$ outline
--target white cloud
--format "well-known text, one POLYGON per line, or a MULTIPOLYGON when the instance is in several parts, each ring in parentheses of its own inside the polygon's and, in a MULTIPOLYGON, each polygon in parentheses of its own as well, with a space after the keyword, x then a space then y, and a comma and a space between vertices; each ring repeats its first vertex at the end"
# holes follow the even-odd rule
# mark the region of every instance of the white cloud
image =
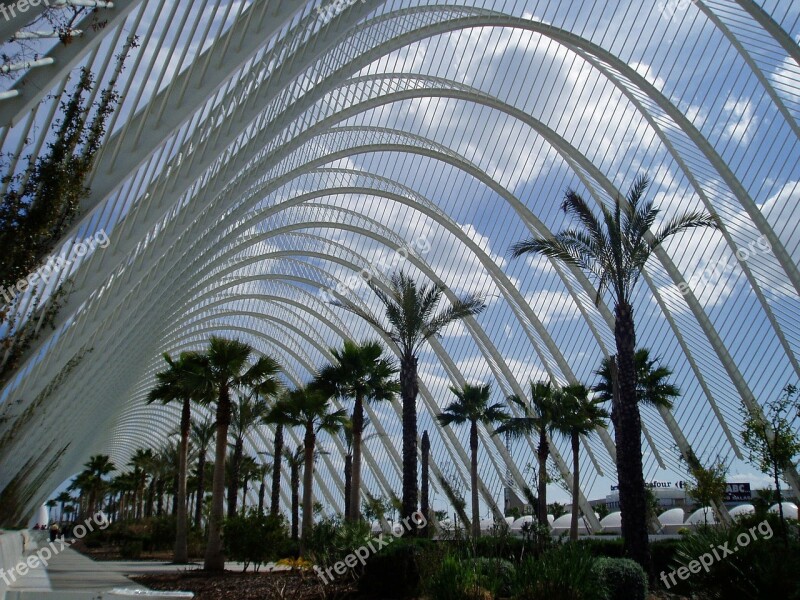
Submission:
POLYGON ((752 138, 753 132, 757 124, 758 119, 753 114, 753 105, 750 99, 729 99, 724 106, 724 110, 728 115, 728 122, 724 130, 724 136, 741 144, 749 142, 752 138))

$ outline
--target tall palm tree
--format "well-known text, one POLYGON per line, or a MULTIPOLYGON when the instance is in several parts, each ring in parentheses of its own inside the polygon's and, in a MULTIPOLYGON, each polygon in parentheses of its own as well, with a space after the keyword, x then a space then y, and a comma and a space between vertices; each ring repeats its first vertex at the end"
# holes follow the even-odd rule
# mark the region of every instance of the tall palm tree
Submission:
POLYGON ((59 520, 64 520, 64 509, 66 504, 72 502, 73 499, 67 491, 63 491, 57 495, 55 499, 60 505, 59 516, 60 514, 59 520))
POLYGON ((279 401, 274 410, 274 418, 281 420, 285 426, 300 427, 304 430, 303 514, 302 521, 301 552, 311 534, 313 525, 313 496, 312 492, 315 450, 317 434, 322 431, 334 434, 344 426, 348 419, 344 410, 332 410, 328 395, 313 384, 292 390, 279 401))
POLYGON ((205 468, 207 461, 207 455, 209 446, 215 435, 216 425, 210 418, 206 418, 202 421, 192 421, 190 428, 190 437, 192 445, 196 448, 198 453, 196 470, 197 474, 194 522, 196 527, 200 527, 201 523, 203 502, 205 497, 205 468))
POLYGON ((137 491, 134 498, 135 509, 133 518, 138 519, 144 517, 145 511, 145 492, 147 484, 147 480, 152 470, 155 458, 152 448, 143 449, 139 448, 134 453, 129 461, 129 465, 134 468, 134 473, 138 480, 137 491))
POLYGON ((398 371, 393 361, 383 356, 383 348, 379 341, 367 341, 360 344, 351 340, 346 340, 341 350, 333 348, 329 349, 337 364, 328 365, 321 369, 317 377, 319 384, 329 395, 354 399, 354 404, 350 429, 352 440, 352 453, 350 493, 345 501, 346 516, 353 522, 360 520, 361 486, 362 440, 365 424, 364 401, 391 401, 400 390, 399 382, 395 377, 398 371))
POLYGON ((660 212, 653 202, 642 200, 650 181, 643 174, 636 179, 624 200, 617 197, 612 206, 601 205, 602 216, 598 217, 580 195, 570 188, 567 192, 561 209, 578 220, 580 229, 569 228, 552 237, 527 239, 514 245, 511 250, 515 258, 531 252, 547 256, 583 270, 594 276, 597 281, 596 304, 606 292, 614 302, 617 382, 614 406, 612 410, 617 450, 617 466, 625 553, 650 571, 650 557, 647 527, 647 505, 642 464, 641 433, 641 419, 637 403, 635 357, 636 340, 632 300, 635 288, 646 263, 656 249, 672 236, 693 228, 719 226, 711 216, 700 212, 686 213, 668 220, 654 233, 650 232, 660 212))
POLYGON ((574 541, 578 540, 578 524, 580 485, 579 468, 580 436, 589 434, 599 427, 605 427, 608 414, 600 405, 602 399, 589 399, 589 389, 582 384, 572 384, 562 388, 555 396, 560 415, 557 421, 556 429, 570 440, 573 457, 572 510, 570 529, 570 539, 574 541))
MULTIPOLYGON (((640 348, 635 351, 634 360, 636 372, 636 393, 639 404, 672 409, 673 405, 673 399, 680 396, 680 389, 668 381, 673 372, 669 367, 659 364, 660 358, 651 358, 649 348, 640 348)), ((594 373, 600 377, 599 382, 592 388, 599 398, 606 402, 611 402, 613 398, 613 386, 610 359, 604 358, 599 369, 594 373)))
MULTIPOLYGON (((352 496, 353 449, 354 444, 353 439, 353 429, 352 420, 349 420, 339 432, 340 438, 345 449, 345 462, 344 466, 345 488, 344 493, 345 515, 345 520, 351 520, 352 496)), ((362 437, 361 441, 362 445, 373 438, 380 437, 379 433, 373 433, 362 437)), ((365 416, 363 420, 363 426, 362 430, 366 430, 371 422, 369 418, 365 416)), ((361 513, 359 509, 359 518, 361 513)))
POLYGON ((156 386, 148 393, 147 404, 159 401, 163 404, 179 402, 181 406, 181 413, 179 429, 180 438, 177 491, 176 498, 177 509, 176 534, 173 559, 174 564, 188 564, 188 521, 186 497, 187 493, 186 485, 188 466, 189 439, 191 423, 191 402, 204 400, 197 396, 198 389, 195 385, 197 374, 190 371, 202 368, 202 356, 197 352, 184 352, 174 361, 166 352, 163 357, 169 368, 156 374, 156 386))
POLYGON ((82 482, 87 492, 87 513, 95 513, 98 509, 98 504, 102 502, 103 497, 108 484, 104 477, 117 469, 114 464, 107 455, 98 454, 91 456, 85 465, 85 470, 86 476, 82 482))
POLYGON ((254 473, 254 477, 259 480, 258 503, 258 514, 263 516, 266 494, 266 478, 271 472, 272 464, 268 462, 258 464, 258 467, 254 473))
POLYGON ((242 488, 242 508, 241 513, 244 517, 246 513, 246 498, 250 482, 253 478, 258 476, 259 465, 254 456, 246 455, 241 458, 239 466, 239 482, 237 486, 237 496, 238 494, 238 489, 242 488))
POLYGON ((286 448, 283 449, 283 457, 289 469, 290 473, 291 508, 291 539, 297 541, 299 537, 299 500, 300 478, 301 473, 305 460, 305 452, 303 446, 299 445, 293 452, 286 448))
POLYGON ((466 423, 470 425, 469 440, 471 455, 471 511, 472 533, 475 539, 480 536, 480 522, 478 484, 478 423, 483 424, 488 427, 505 421, 510 417, 503 409, 503 403, 489 404, 491 391, 490 384, 474 385, 466 383, 462 388, 450 387, 451 392, 456 396, 456 400, 450 403, 443 411, 437 415, 437 420, 442 427, 466 423))
POLYGON ((485 307, 484 299, 473 295, 464 296, 448 307, 437 311, 444 289, 441 285, 431 284, 418 285, 412 277, 401 271, 391 275, 387 294, 372 280, 368 284, 383 306, 388 327, 373 313, 351 303, 333 303, 361 317, 378 330, 382 332, 398 346, 400 357, 400 380, 402 404, 403 435, 402 468, 403 473, 402 518, 410 518, 418 508, 418 469, 416 401, 418 396, 417 357, 422 344, 429 338, 439 335, 451 323, 480 313, 485 307))
POLYGON ((538 433, 537 457, 538 464, 537 491, 537 521, 542 526, 549 526, 547 515, 547 462, 550 452, 548 432, 552 434, 555 429, 557 413, 557 407, 554 402, 554 391, 550 382, 540 381, 536 382, 530 381, 530 398, 529 403, 517 395, 508 396, 508 402, 516 404, 521 410, 524 416, 518 417, 512 417, 495 430, 495 434, 506 434, 517 437, 538 433))
POLYGON ((232 469, 227 498, 227 513, 229 518, 235 516, 237 508, 238 489, 241 479, 240 472, 243 458, 244 444, 245 437, 251 429, 261 422, 269 410, 269 405, 263 400, 255 395, 248 394, 240 397, 238 402, 232 404, 232 417, 230 430, 234 441, 231 465, 232 469))
MULTIPOLYGON (((271 454, 273 459, 272 468, 271 494, 270 501, 270 515, 277 515, 280 510, 280 493, 282 460, 285 456, 284 447, 284 438, 283 434, 284 426, 287 416, 281 412, 288 405, 279 401, 274 403, 271 409, 263 419, 265 424, 274 426, 273 446, 271 454)), ((279 400, 287 395, 289 391, 284 391, 279 398, 279 400)))
POLYGON ((216 405, 216 425, 215 456, 212 489, 212 503, 209 518, 209 532, 204 561, 204 569, 211 571, 224 571, 224 556, 222 550, 222 532, 224 513, 225 477, 228 431, 231 420, 231 392, 242 386, 250 386, 262 380, 266 374, 273 374, 279 371, 280 367, 272 358, 264 356, 258 358, 252 364, 248 363, 253 356, 253 349, 244 342, 212 336, 204 358, 205 366, 197 383, 202 397, 209 398, 213 397, 216 405))

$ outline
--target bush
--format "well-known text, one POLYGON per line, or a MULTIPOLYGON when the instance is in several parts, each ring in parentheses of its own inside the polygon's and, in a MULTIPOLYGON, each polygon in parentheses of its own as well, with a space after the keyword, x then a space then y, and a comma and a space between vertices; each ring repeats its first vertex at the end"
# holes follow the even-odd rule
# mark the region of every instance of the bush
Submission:
POLYGON ((506 597, 510 595, 516 572, 514 565, 510 561, 497 558, 487 558, 481 557, 470 560, 468 564, 475 573, 477 579, 477 583, 480 587, 490 590, 495 597, 499 596, 506 597))
POLYGON ((602 585, 607 589, 607 600, 646 600, 647 594, 647 577, 641 566, 633 560, 621 558, 600 558, 595 562, 595 567, 602 585))
POLYGON ((436 568, 440 562, 443 545, 423 538, 396 539, 392 544, 369 557, 358 582, 359 592, 366 597, 389 599, 408 598, 418 596, 422 586, 423 572, 429 567, 436 568))
POLYGON ((479 589, 477 576, 474 570, 468 567, 467 563, 452 555, 447 555, 425 579, 424 588, 432 600, 465 600, 469 599, 482 600, 482 596, 491 599, 491 591, 479 589))
MULTIPOLYGON (((311 535, 306 543, 304 559, 306 558, 323 569, 330 567, 369 542, 372 538, 370 526, 365 522, 361 521, 354 523, 341 521, 338 517, 335 518, 325 518, 314 525, 311 535)), ((358 578, 361 574, 361 568, 360 563, 356 568, 347 570, 347 577, 358 578)))
POLYGON ((515 580, 512 589, 512 596, 519 600, 606 600, 606 591, 595 568, 596 560, 583 544, 566 543, 562 546, 544 553, 537 558, 527 558, 517 567, 515 580))
MULTIPOLYGON (((786 541, 779 537, 779 523, 777 519, 769 518, 760 521, 757 517, 743 519, 730 528, 718 527, 703 527, 681 539, 676 560, 671 570, 697 563, 704 555, 711 566, 690 574, 687 580, 682 581, 675 575, 676 586, 671 586, 671 591, 694 592, 710 597, 727 597, 745 600, 761 600, 765 598, 780 598, 784 600, 800 600, 800 582, 797 577, 800 567, 800 541, 795 533, 786 541), (718 549, 718 558, 713 556, 714 549, 718 549), (720 546, 728 548, 729 554, 723 551, 720 546)), ((692 565, 697 571, 699 563, 692 565)))
POLYGON ((121 545, 120 555, 123 559, 132 560, 136 560, 140 558, 143 550, 143 542, 140 540, 128 540, 121 545))
POLYGON ((226 520, 224 530, 225 553, 233 560, 244 563, 244 572, 252 562, 257 572, 260 565, 282 556, 288 541, 288 530, 283 515, 269 515, 259 514, 257 510, 252 510, 245 516, 237 516, 226 520))

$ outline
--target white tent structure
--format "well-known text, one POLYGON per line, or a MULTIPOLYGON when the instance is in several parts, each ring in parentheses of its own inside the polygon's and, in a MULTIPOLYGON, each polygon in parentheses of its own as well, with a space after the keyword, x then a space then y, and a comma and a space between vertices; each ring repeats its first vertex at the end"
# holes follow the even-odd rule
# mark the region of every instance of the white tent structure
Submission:
MULTIPOLYGON (((45 34, 35 40, 36 59, 9 63, 0 96, 0 144, 4 156, 41 155, 58 114, 58 95, 74 87, 79 67, 89 68, 103 87, 114 79, 123 99, 110 121, 79 215, 58 247, 66 255, 81 241, 103 232, 110 242, 70 263, 55 280, 20 294, 10 308, 17 323, 39 325, 35 292, 45 299, 67 278, 71 284, 50 329, 42 330, 0 392, 0 483, 6 524, 25 519, 93 454, 105 453, 121 468, 138 448, 161 445, 179 420, 177 407, 145 405, 163 354, 202 349, 211 335, 238 337, 282 363, 287 384, 302 384, 344 339, 379 338, 378 331, 328 301, 342 298, 378 311, 378 300, 358 274, 384 289, 392 267, 447 288, 447 300, 469 291, 486 296, 488 309, 426 344, 420 354, 419 428, 431 434, 431 489, 439 502, 442 471, 464 490, 469 487, 468 449, 461 431, 437 426, 434 418, 448 400, 448 386, 474 380, 491 381, 498 401, 513 393, 525 398, 530 379, 590 383, 601 360, 614 353, 613 308, 584 273, 546 259, 508 259, 509 246, 527 236, 552 234, 569 225, 559 207, 566 188, 576 188, 596 208, 625 193, 639 172, 653 179, 648 195, 671 216, 679 210, 706 210, 717 217, 720 231, 692 233, 665 245, 648 263, 634 298, 638 344, 666 360, 682 393, 673 410, 643 409, 646 478, 663 469, 683 470, 675 449, 742 460, 740 399, 752 414, 799 375, 800 228, 796 209, 800 193, 800 49, 792 37, 800 31, 797 3, 699 0, 675 10, 632 0, 611 3, 552 0, 369 0, 334 10, 319 0, 128 0, 87 12, 75 25, 85 32, 66 45, 45 34), (114 57, 126 50, 129 58, 120 73, 114 57)), ((506 443, 480 428, 480 513, 503 518, 497 503, 509 478, 519 490, 528 485, 522 470, 535 454, 535 439, 506 443)), ((378 436, 365 444, 363 485, 375 497, 391 497, 401 486, 399 402, 367 408, 378 436)), ((613 429, 581 438, 581 509, 593 530, 601 527, 586 498, 616 476, 613 429)), ((342 511, 343 446, 332 437, 316 468, 314 495, 330 513, 342 511)), ((44 4, 0 23, 0 40, 32 30, 44 4)), ((247 436, 246 451, 254 455, 271 449, 273 431, 262 425, 247 436)), ((552 439, 552 458, 564 481, 571 481, 568 443, 552 439)), ((784 475, 798 491, 797 472, 784 475)), ((289 430, 287 444, 300 443, 289 430)))

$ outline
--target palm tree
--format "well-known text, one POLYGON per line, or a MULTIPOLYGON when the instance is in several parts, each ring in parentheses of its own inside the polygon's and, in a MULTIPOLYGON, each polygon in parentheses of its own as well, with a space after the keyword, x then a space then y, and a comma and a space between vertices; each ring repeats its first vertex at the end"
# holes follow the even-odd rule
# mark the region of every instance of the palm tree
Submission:
POLYGON ((348 420, 344 410, 333 411, 327 395, 312 383, 305 387, 292 390, 277 403, 272 418, 282 421, 285 426, 301 427, 304 432, 303 512, 302 521, 301 552, 305 542, 311 535, 313 523, 313 497, 312 492, 315 449, 317 434, 322 431, 334 434, 343 427, 348 420))
POLYGON ((145 513, 145 489, 147 485, 147 479, 151 472, 155 459, 152 448, 144 449, 139 448, 135 451, 128 464, 134 468, 134 473, 138 481, 137 488, 134 499, 135 509, 134 518, 138 519, 143 517, 145 513))
POLYGON ((549 526, 547 515, 547 461, 550 451, 548 436, 548 432, 554 433, 556 421, 556 407, 553 396, 554 391, 550 382, 540 381, 536 382, 530 381, 530 403, 517 395, 508 396, 508 401, 517 405, 522 411, 523 417, 513 417, 496 429, 495 434, 506 434, 516 437, 526 436, 534 432, 538 432, 537 458, 538 462, 537 520, 541 526, 549 526))
POLYGON ((559 409, 560 416, 557 421, 556 429, 570 440, 573 457, 572 510, 570 529, 570 539, 574 541, 578 540, 578 524, 580 484, 579 469, 580 435, 588 435, 598 427, 605 427, 608 413, 599 405, 603 400, 589 398, 589 391, 587 387, 581 384, 571 384, 559 390, 555 396, 559 409))
POLYGON ((64 509, 66 504, 72 502, 73 500, 69 493, 67 491, 63 491, 56 496, 55 500, 60 504, 60 508, 59 515, 60 515, 59 520, 64 520, 64 509))
POLYGON ((305 460, 305 452, 303 446, 299 445, 293 453, 287 448, 283 448, 283 457, 289 467, 290 473, 291 505, 291 539, 297 541, 299 536, 299 498, 300 476, 305 460))
POLYGON ((266 488, 266 476, 271 473, 272 464, 267 462, 259 464, 257 469, 254 472, 254 477, 259 480, 258 503, 258 514, 263 515, 264 511, 266 488))
POLYGON ((231 464, 231 475, 227 498, 227 510, 229 518, 235 516, 237 508, 238 487, 241 480, 240 471, 243 458, 244 442, 245 437, 252 428, 263 420, 269 410, 269 405, 263 400, 254 395, 242 396, 232 407, 232 413, 231 430, 234 442, 233 447, 233 454, 231 464))
POLYGON ((207 351, 204 356, 205 368, 200 379, 197 383, 204 398, 214 397, 216 405, 216 424, 215 457, 212 490, 212 502, 209 521, 209 531, 203 568, 210 571, 224 571, 224 556, 222 550, 222 532, 224 513, 225 479, 225 469, 227 450, 228 429, 231 421, 231 392, 241 386, 251 386, 263 379, 265 374, 275 374, 279 369, 278 364, 271 358, 264 356, 258 358, 252 365, 248 362, 253 354, 253 350, 249 345, 238 340, 229 340, 212 335, 207 351))
POLYGON ((196 527, 200 527, 201 523, 203 502, 205 497, 205 468, 207 460, 207 455, 209 446, 215 434, 216 425, 210 418, 206 418, 202 421, 193 421, 190 427, 190 431, 191 443, 198 451, 195 507, 194 522, 196 527))
MULTIPOLYGON (((353 520, 351 517, 353 480, 352 476, 353 470, 353 447, 354 445, 352 420, 349 420, 339 432, 341 440, 345 448, 346 453, 344 457, 345 461, 344 467, 345 487, 344 493, 345 515, 345 520, 353 520)), ((362 437, 361 441, 362 445, 371 439, 381 436, 377 433, 373 433, 362 437)), ((362 430, 366 430, 369 426, 371 421, 366 415, 363 420, 363 426, 362 430)), ((361 514, 359 509, 359 518, 361 514)))
POLYGON ((607 291, 614 302, 617 382, 612 411, 616 441, 622 529, 626 554, 650 571, 650 557, 647 527, 647 504, 642 463, 641 434, 641 419, 637 403, 635 357, 636 340, 632 300, 635 287, 648 259, 659 246, 670 237, 693 228, 718 226, 710 215, 699 212, 686 213, 668 220, 654 235, 650 230, 660 212, 651 201, 642 201, 649 182, 646 176, 638 176, 624 200, 617 197, 612 207, 601 205, 602 215, 599 219, 583 198, 573 190, 567 190, 562 209, 581 223, 580 229, 567 229, 551 237, 524 240, 511 247, 515 258, 528 253, 542 254, 583 270, 594 276, 597 281, 596 304, 607 291))
MULTIPOLYGON (((286 415, 281 413, 281 408, 287 405, 277 401, 263 419, 263 423, 274 426, 273 446, 271 454, 273 459, 272 470, 271 492, 270 505, 270 515, 277 515, 280 510, 280 493, 282 460, 285 455, 284 451, 283 424, 286 420, 286 415)), ((288 392, 284 391, 282 396, 286 396, 288 392)))
POLYGON ((489 404, 491 391, 490 384, 474 385, 466 383, 462 388, 450 387, 451 392, 458 398, 447 406, 442 413, 437 415, 438 422, 443 427, 457 424, 470 423, 470 428, 471 474, 472 532, 475 539, 480 536, 480 521, 478 487, 478 422, 490 427, 505 421, 510 417, 503 409, 503 403, 489 404))
MULTIPOLYGON (((640 348, 635 351, 634 360, 636 372, 636 393, 639 404, 661 407, 671 410, 673 406, 673 398, 679 397, 681 392, 678 387, 668 381, 673 372, 669 367, 659 365, 660 359, 651 359, 650 352, 647 348, 640 348)), ((611 363, 608 358, 604 358, 599 369, 594 373, 600 377, 600 381, 592 388, 604 402, 610 402, 613 398, 613 385, 611 371, 611 363)))
POLYGON ((188 466, 189 439, 191 424, 191 402, 204 400, 196 395, 199 390, 195 384, 197 376, 196 370, 203 368, 202 357, 198 352, 185 352, 180 354, 177 360, 173 360, 167 353, 162 356, 168 365, 167 369, 156 374, 157 385, 148 393, 147 404, 159 401, 163 404, 178 402, 182 405, 179 430, 180 437, 177 490, 176 498, 177 508, 176 536, 173 560, 175 564, 188 564, 188 521, 186 497, 187 493, 186 486, 188 466))
POLYGON ((85 464, 85 476, 81 478, 82 491, 87 492, 87 513, 95 513, 98 508, 98 503, 102 501, 108 482, 103 478, 116 469, 116 468, 108 455, 93 455, 85 464))
POLYGON ((361 487, 362 439, 365 426, 364 401, 391 401, 400 390, 399 382, 395 379, 398 369, 390 359, 383 357, 383 348, 379 341, 368 341, 360 344, 351 340, 346 340, 341 350, 330 348, 331 353, 336 361, 336 365, 328 365, 319 372, 317 380, 322 388, 331 396, 354 399, 350 430, 352 441, 351 485, 345 502, 346 518, 354 522, 360 520, 361 487))
POLYGON ((431 337, 439 335, 451 323, 480 313, 485 307, 483 299, 473 295, 464 296, 445 309, 436 311, 444 292, 444 287, 438 284, 417 285, 413 278, 401 271, 392 275, 389 282, 389 291, 385 294, 372 280, 368 284, 383 306, 388 327, 374 314, 351 303, 333 303, 361 317, 397 344, 400 356, 400 380, 402 404, 403 434, 402 469, 403 473, 402 518, 411 518, 418 507, 418 469, 416 400, 418 395, 417 356, 422 344, 431 337))
POLYGON ((237 496, 238 494, 238 488, 242 487, 242 508, 241 513, 243 517, 246 513, 246 498, 250 482, 253 478, 258 476, 259 465, 254 456, 246 455, 241 458, 239 466, 239 481, 237 487, 237 496))

